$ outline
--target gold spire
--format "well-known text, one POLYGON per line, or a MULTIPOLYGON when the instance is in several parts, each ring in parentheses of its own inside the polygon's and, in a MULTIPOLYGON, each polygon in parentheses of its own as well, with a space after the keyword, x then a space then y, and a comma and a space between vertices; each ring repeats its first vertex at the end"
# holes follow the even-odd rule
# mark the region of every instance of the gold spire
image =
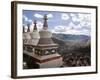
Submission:
POLYGON ((28 27, 27 32, 30 32, 30 24, 28 24, 27 27, 28 27))
POLYGON ((37 29, 36 23, 37 24, 36 20, 34 20, 34 30, 38 30, 37 29))
POLYGON ((25 26, 23 26, 23 33, 25 33, 25 26))
POLYGON ((48 18, 47 20, 47 15, 45 13, 44 17, 44 21, 43 28, 45 30, 47 30, 48 26, 47 22, 48 18))

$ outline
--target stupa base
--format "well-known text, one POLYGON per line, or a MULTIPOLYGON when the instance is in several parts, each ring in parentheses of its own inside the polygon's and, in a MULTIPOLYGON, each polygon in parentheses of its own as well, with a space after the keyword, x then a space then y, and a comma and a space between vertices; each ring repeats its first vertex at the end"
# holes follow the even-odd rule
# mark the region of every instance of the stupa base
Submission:
POLYGON ((33 60, 34 58, 34 60, 40 69, 41 68, 52 68, 61 67, 62 65, 62 58, 59 54, 55 53, 57 54, 54 54, 42 56, 41 57, 39 56, 34 55, 33 60))

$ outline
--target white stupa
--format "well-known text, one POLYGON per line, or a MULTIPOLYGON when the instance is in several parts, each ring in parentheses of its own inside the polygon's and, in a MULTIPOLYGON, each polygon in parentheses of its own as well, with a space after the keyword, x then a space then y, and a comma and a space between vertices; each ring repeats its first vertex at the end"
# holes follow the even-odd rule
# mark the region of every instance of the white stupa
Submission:
POLYGON ((44 18, 43 30, 39 31, 40 38, 36 47, 35 48, 35 54, 33 56, 34 61, 37 63, 40 68, 49 68, 54 67, 52 68, 57 67, 63 66, 62 65, 62 59, 61 55, 59 55, 57 51, 58 45, 59 44, 54 43, 51 37, 52 37, 52 33, 48 30, 47 17, 47 15, 44 15, 44 16, 43 20, 44 18))
POLYGON ((23 42, 24 44, 28 44, 31 38, 30 33, 30 25, 28 23, 27 28, 28 26, 27 32, 25 32, 25 27, 23 27, 23 42))
POLYGON ((38 43, 40 36, 38 30, 37 32, 37 28, 36 24, 37 24, 35 19, 34 23, 34 27, 32 33, 30 33, 31 37, 31 43, 29 44, 36 46, 38 43))
POLYGON ((48 30, 48 26, 47 21, 48 20, 46 15, 44 15, 44 21, 43 28, 40 32, 39 30, 40 38, 37 46, 42 45, 54 45, 52 44, 56 45, 58 45, 54 43, 51 38, 52 37, 52 33, 48 30))
POLYGON ((62 56, 57 52, 58 44, 54 43, 51 37, 52 37, 52 34, 48 29, 47 19, 48 21, 47 16, 48 15, 44 15, 44 19, 43 17, 44 22, 43 26, 43 30, 42 30, 38 32, 37 29, 36 25, 36 21, 34 21, 34 28, 32 33, 29 32, 26 34, 27 33, 23 34, 25 39, 28 39, 29 41, 31 42, 25 45, 29 47, 28 48, 27 51, 30 47, 30 49, 34 49, 33 52, 23 52, 26 54, 32 57, 33 63, 34 66, 34 62, 38 67, 36 68, 53 68, 62 66, 63 62, 62 61, 62 56), (31 41, 30 41, 30 37, 31 37, 31 41))

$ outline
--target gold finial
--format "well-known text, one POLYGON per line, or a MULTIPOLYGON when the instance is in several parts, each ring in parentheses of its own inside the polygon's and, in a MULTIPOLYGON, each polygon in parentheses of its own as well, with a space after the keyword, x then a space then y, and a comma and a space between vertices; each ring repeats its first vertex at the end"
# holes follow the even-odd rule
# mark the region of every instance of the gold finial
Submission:
POLYGON ((45 30, 47 30, 48 26, 47 22, 48 18, 47 20, 47 15, 45 13, 44 17, 44 21, 43 28, 45 30))
POLYGON ((44 20, 47 20, 47 15, 45 13, 44 18, 44 20))
POLYGON ((23 33, 25 33, 25 26, 23 26, 23 33))
POLYGON ((27 28, 28 26, 27 32, 30 32, 30 24, 27 24, 27 28))
POLYGON ((34 30, 38 30, 37 29, 36 23, 37 24, 36 20, 34 20, 34 30))

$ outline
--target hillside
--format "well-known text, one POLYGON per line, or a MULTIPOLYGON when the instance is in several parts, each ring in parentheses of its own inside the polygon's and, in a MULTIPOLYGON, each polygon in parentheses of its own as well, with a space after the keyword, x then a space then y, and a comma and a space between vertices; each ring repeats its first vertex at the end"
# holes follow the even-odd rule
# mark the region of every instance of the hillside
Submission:
POLYGON ((79 35, 72 35, 58 34, 53 34, 53 38, 52 36, 53 41, 59 45, 58 49, 58 53, 63 57, 63 62, 64 62, 63 66, 65 66, 66 68, 66 66, 70 67, 75 66, 90 66, 91 64, 91 53, 90 55, 91 51, 91 41, 89 36, 79 35))
MULTIPOLYGON (((68 35, 62 34, 53 34, 53 38, 52 36, 53 41, 59 45, 58 51, 61 53, 70 52, 72 52, 74 50, 75 51, 83 48, 84 49, 88 47, 90 47, 90 37, 89 36, 81 35, 70 35, 66 34, 68 35)), ((89 51, 90 51, 90 50, 89 49, 89 51)))

